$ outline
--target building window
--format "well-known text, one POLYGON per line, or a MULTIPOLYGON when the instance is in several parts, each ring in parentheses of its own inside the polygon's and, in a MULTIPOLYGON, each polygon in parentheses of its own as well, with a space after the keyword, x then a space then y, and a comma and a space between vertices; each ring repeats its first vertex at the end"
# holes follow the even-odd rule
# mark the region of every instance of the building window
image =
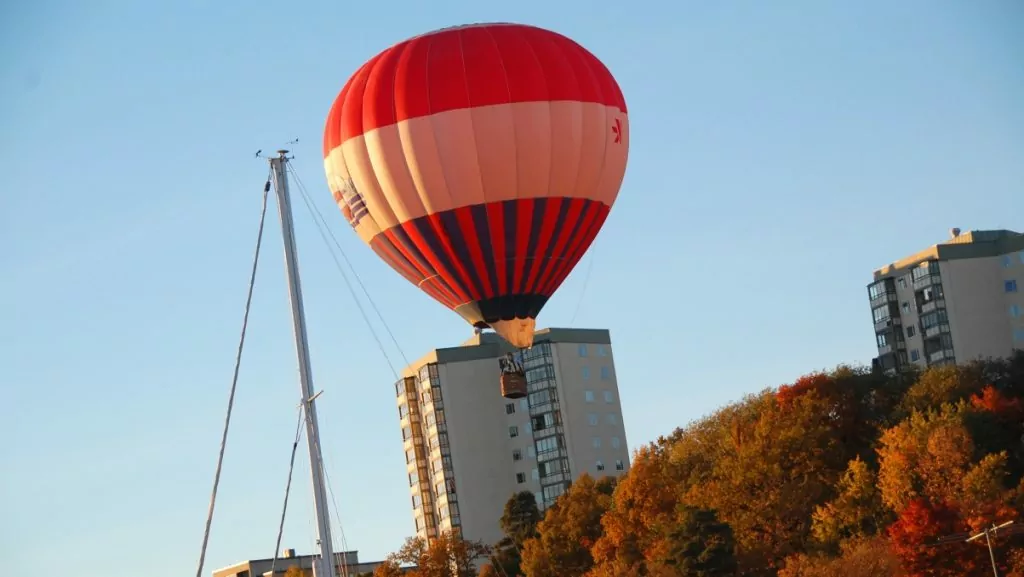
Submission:
MULTIPOLYGON (((607 348, 603 345, 598 345, 597 348, 597 355, 600 357, 606 357, 607 355, 607 348)), ((1024 253, 1021 254, 1024 255, 1024 253)), ((1024 258, 1024 256, 1021 257, 1024 258)))
POLYGON ((907 288, 907 284, 906 279, 905 277, 901 277, 897 280, 899 288, 903 289, 907 288))
POLYGON ((510 426, 509 429, 509 437, 512 438, 518 437, 519 433, 518 427, 516 426, 510 426))
POLYGON ((603 394, 604 399, 605 403, 612 403, 613 401, 613 395, 611 391, 604 391, 603 394))
POLYGON ((908 338, 915 336, 916 332, 916 330, 914 326, 909 324, 906 328, 906 334, 908 338))
POLYGON ((1009 306, 1009 313, 1012 318, 1018 318, 1021 314, 1020 305, 1014 304, 1009 306))
POLYGON ((611 374, 610 367, 602 366, 600 369, 600 378, 603 380, 610 380, 611 374))
POLYGON ((586 357, 588 356, 587 345, 585 344, 580 344, 578 347, 579 356, 582 357, 586 357))
POLYGON ((915 362, 919 360, 920 359, 920 355, 919 350, 915 349, 911 351, 910 352, 910 360, 915 362))
POLYGON ((617 425, 617 415, 613 413, 610 413, 606 415, 607 424, 612 425, 617 425))
POLYGON ((901 304, 902 311, 907 314, 910 310, 910 307, 909 302, 905 301, 901 304))
POLYGON ((583 366, 581 370, 583 380, 588 380, 590 377, 590 368, 587 366, 583 366))
POLYGON ((602 461, 598 460, 596 463, 596 470, 598 471, 602 471, 606 468, 605 467, 602 461))
POLYGON ((422 503, 422 500, 420 495, 413 495, 411 499, 412 499, 412 507, 415 509, 421 508, 420 507, 422 503))
POLYGON ((514 403, 507 403, 505 406, 506 414, 514 414, 516 411, 516 407, 514 403))
POLYGON ((612 437, 611 440, 611 444, 612 448, 618 449, 620 446, 620 439, 617 437, 612 437))
POLYGON ((585 401, 589 403, 594 401, 594 395, 593 391, 587 390, 585 392, 585 401))
POLYGON ((592 414, 588 414, 588 421, 590 426, 596 426, 598 423, 598 417, 596 414, 590 413, 592 414))
POLYGON ((520 449, 513 450, 512 458, 513 456, 513 461, 518 461, 522 460, 522 453, 520 449))
POLYGON ((883 306, 875 307, 872 311, 873 319, 876 324, 886 321, 890 318, 890 308, 888 304, 881 305, 883 306))
POLYGON ((418 474, 417 472, 413 472, 408 474, 409 480, 409 484, 410 486, 414 486, 418 481, 418 474))
POLYGON ((398 407, 398 409, 400 419, 404 419, 408 414, 408 406, 404 403, 398 407))
POLYGON ((521 473, 516 473, 516 478, 517 484, 521 484, 526 482, 526 478, 525 474, 520 472, 521 473))
POLYGON ((601 448, 601 441, 600 437, 595 437, 592 439, 593 447, 596 448, 601 448))
POLYGON ((1017 292, 1017 283, 1015 279, 1014 279, 1004 281, 1004 289, 1006 293, 1010 293, 1017 292))
POLYGON ((615 465, 615 470, 619 471, 623 471, 624 469, 624 462, 621 460, 616 460, 615 465))
POLYGON ((549 437, 542 439, 536 443, 537 447, 537 453, 542 454, 548 452, 557 450, 559 446, 558 442, 556 441, 556 437, 549 437))

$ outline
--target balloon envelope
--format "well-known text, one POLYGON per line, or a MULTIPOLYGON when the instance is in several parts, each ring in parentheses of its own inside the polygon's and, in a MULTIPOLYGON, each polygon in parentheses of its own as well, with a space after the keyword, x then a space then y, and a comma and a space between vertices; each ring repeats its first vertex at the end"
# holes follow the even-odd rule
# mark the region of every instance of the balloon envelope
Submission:
POLYGON ((419 288, 478 327, 490 327, 515 346, 531 346, 537 314, 577 264, 600 230, 617 196, 626 168, 629 138, 627 110, 621 90, 609 71, 595 56, 567 37, 537 27, 515 24, 478 24, 438 30, 398 43, 369 60, 349 79, 329 111, 324 136, 325 172, 335 200, 358 234, 386 263, 419 288))

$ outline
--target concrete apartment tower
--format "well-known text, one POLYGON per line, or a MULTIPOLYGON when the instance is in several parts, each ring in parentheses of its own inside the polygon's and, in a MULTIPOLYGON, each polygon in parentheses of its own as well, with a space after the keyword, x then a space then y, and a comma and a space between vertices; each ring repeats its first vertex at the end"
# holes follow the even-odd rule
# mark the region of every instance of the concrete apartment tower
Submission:
POLYGON ((417 535, 429 541, 442 531, 457 531, 465 538, 492 544, 502 537, 498 522, 506 502, 515 492, 532 491, 541 509, 551 505, 574 478, 585 472, 595 477, 621 475, 630 467, 609 332, 604 330, 554 328, 537 331, 533 347, 523 357, 529 396, 514 401, 502 397, 499 388, 499 357, 513 350, 494 333, 479 333, 461 346, 434 350, 405 369, 395 388, 404 445, 411 504, 417 535))
POLYGON ((867 286, 878 351, 872 365, 883 370, 893 370, 912 364, 921 367, 974 360, 979 358, 1008 356, 1015 348, 1024 350, 1024 234, 1006 230, 961 231, 953 228, 948 240, 876 270, 873 282, 867 286))

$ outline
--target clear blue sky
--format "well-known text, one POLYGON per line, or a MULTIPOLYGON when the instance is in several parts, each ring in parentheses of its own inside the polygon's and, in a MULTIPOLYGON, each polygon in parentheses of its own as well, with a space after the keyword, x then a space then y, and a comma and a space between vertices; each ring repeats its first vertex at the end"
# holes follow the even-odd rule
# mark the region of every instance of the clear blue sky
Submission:
MULTIPOLYGON (((865 288, 874 267, 943 239, 949 227, 1024 229, 1024 5, 1013 0, 955 1, 734 3, 570 0, 387 2, 40 1, 11 3, 0 22, 3 174, 0 250, 0 468, 0 552, 9 575, 74 573, 82 577, 187 576, 195 570, 237 338, 266 164, 252 155, 298 137, 296 168, 411 357, 468 338, 471 329, 387 268, 350 232, 332 203, 322 173, 320 137, 327 108, 351 72, 381 48, 420 31, 471 21, 515 20, 558 29, 588 46, 617 74, 630 107, 633 144, 623 193, 595 247, 541 316, 543 326, 575 325, 611 329, 631 448, 743 395, 840 362, 868 362, 874 352, 865 288), (584 273, 591 258, 594 266, 584 293, 584 273)), ((298 230, 327 460, 349 544, 367 559, 380 558, 413 532, 391 375, 308 216, 298 212, 298 230)), ((272 553, 298 396, 277 222, 271 220, 206 570, 272 553)), ((311 547, 308 477, 302 455, 284 544, 308 552, 311 547)))

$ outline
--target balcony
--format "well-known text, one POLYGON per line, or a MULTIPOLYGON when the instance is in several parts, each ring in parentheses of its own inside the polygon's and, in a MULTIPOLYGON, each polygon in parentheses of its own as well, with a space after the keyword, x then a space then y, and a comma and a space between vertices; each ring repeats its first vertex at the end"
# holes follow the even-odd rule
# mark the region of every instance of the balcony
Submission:
POLYGON ((888 328, 902 325, 901 317, 896 315, 880 319, 880 320, 874 323, 875 333, 882 332, 888 328))
POLYGON ((933 273, 921 276, 913 280, 913 288, 915 291, 923 289, 939 283, 941 280, 937 270, 933 273))
POLYGON ((936 299, 920 304, 919 307, 919 314, 923 315, 933 311, 941 308, 945 308, 945 303, 944 299, 936 299))
POLYGON ((922 334, 922 338, 927 339, 937 337, 944 333, 946 334, 950 333, 950 328, 948 324, 943 323, 923 329, 922 334))
POLYGON ((874 298, 870 298, 870 304, 872 307, 876 307, 888 302, 897 302, 898 299, 895 290, 890 291, 886 291, 875 295, 874 298))
POLYGON ((943 349, 930 353, 928 356, 928 360, 929 364, 943 363, 945 360, 953 361, 954 357, 953 350, 949 349, 943 349))

